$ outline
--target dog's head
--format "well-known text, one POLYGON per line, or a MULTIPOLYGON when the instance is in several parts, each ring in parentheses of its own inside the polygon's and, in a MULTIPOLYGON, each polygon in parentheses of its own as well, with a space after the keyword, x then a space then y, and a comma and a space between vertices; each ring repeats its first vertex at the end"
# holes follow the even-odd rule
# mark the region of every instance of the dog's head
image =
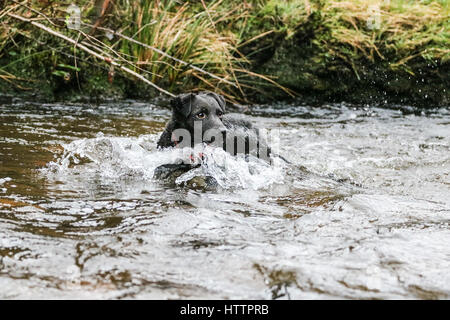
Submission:
POLYGON ((171 100, 171 105, 173 109, 173 119, 176 123, 178 128, 182 128, 188 130, 190 133, 194 133, 194 123, 201 124, 202 132, 202 140, 203 142, 204 133, 208 130, 214 130, 219 133, 223 134, 226 130, 226 128, 222 121, 222 117, 225 112, 225 101, 222 96, 212 92, 202 92, 198 93, 188 93, 180 95, 171 100))

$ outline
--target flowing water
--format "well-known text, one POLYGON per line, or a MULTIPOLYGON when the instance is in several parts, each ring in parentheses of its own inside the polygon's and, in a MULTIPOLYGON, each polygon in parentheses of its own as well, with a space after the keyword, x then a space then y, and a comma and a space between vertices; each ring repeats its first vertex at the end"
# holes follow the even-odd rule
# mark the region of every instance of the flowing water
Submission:
POLYGON ((450 109, 433 109, 425 112, 404 106, 385 108, 333 104, 316 107, 296 104, 252 107, 249 117, 258 127, 279 130, 281 154, 291 162, 271 165, 254 158, 245 161, 216 149, 208 150, 208 164, 182 175, 174 184, 153 180, 153 170, 159 165, 173 162, 180 156, 180 150, 156 151, 156 141, 170 115, 170 111, 150 103, 127 101, 97 105, 81 104, 41 104, 12 100, 0 104, 0 299, 35 298, 140 298, 176 299, 197 298, 272 299, 396 299, 449 299, 450 292, 450 109), (206 172, 218 181, 217 189, 202 188, 185 182, 206 172))

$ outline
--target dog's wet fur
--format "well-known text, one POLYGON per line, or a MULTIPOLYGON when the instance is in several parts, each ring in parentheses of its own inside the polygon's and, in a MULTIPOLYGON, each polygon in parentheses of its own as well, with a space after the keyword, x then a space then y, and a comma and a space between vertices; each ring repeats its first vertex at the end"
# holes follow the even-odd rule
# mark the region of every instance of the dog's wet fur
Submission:
MULTIPOLYGON (((269 159, 271 151, 264 139, 261 138, 257 129, 253 127, 252 123, 239 114, 226 114, 226 103, 224 97, 213 92, 206 92, 180 94, 171 100, 172 116, 166 126, 157 143, 157 147, 160 149, 179 146, 181 141, 177 141, 174 131, 178 129, 183 129, 188 131, 191 136, 191 141, 184 141, 182 146, 187 146, 194 147, 194 123, 201 120, 202 128, 202 136, 200 142, 217 146, 235 155, 239 153, 252 154, 260 158, 269 159), (205 132, 211 129, 222 135, 221 143, 213 140, 205 141, 205 132), (238 139, 244 139, 238 143, 246 147, 237 149, 238 139), (230 147, 232 143, 232 148, 227 148, 227 143, 230 147), (264 154, 260 154, 260 150, 263 150, 264 154)), ((188 164, 172 165, 162 165, 155 170, 155 177, 164 180, 176 173, 176 177, 194 167, 188 164)))
MULTIPOLYGON (((203 138, 206 131, 212 129, 226 137, 227 131, 234 130, 240 128, 246 131, 253 129, 252 123, 239 114, 225 114, 226 103, 224 97, 213 92, 201 92, 199 93, 192 93, 182 94, 171 100, 172 114, 172 118, 168 123, 157 144, 158 148, 175 147, 179 141, 174 140, 173 132, 177 129, 185 129, 191 134, 192 140, 189 146, 194 147, 194 125, 195 121, 201 121, 202 125, 202 142, 209 143, 213 141, 204 141, 203 138)), ((183 146, 188 146, 189 143, 183 146)))

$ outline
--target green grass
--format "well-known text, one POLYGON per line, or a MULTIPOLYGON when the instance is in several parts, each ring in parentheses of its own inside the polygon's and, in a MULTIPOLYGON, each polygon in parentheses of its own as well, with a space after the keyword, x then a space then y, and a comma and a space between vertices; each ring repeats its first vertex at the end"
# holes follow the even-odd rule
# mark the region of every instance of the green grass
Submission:
MULTIPOLYGON (((131 5, 120 3, 116 9, 125 19, 126 23, 129 27, 125 30, 126 35, 146 44, 156 47, 177 58, 213 73, 218 76, 235 83, 239 84, 235 70, 243 59, 233 56, 235 39, 234 35, 225 35, 218 32, 215 25, 219 17, 204 10, 194 14, 189 11, 190 7, 188 3, 181 5, 176 1, 170 0, 161 1, 137 1, 131 5)), ((120 44, 120 52, 133 58, 138 65, 150 73, 151 80, 173 90, 177 87, 187 87, 191 84, 195 84, 198 90, 206 89, 218 91, 226 95, 233 96, 227 93, 232 88, 216 79, 206 77, 202 74, 140 45, 121 39, 120 44)))
POLYGON ((323 49, 326 56, 338 57, 350 62, 360 59, 366 59, 370 61, 381 60, 386 60, 395 68, 401 66, 407 66, 407 62, 411 59, 418 56, 430 61, 446 62, 449 58, 450 29, 450 16, 449 1, 444 0, 436 1, 431 0, 423 1, 391 0, 360 0, 346 1, 324 0, 320 1, 306 0, 292 0, 288 1, 271 0, 267 1, 252 1, 252 8, 244 26, 239 30, 241 39, 245 41, 257 34, 269 31, 284 32, 286 39, 313 24, 315 35, 313 40, 318 47, 323 49))

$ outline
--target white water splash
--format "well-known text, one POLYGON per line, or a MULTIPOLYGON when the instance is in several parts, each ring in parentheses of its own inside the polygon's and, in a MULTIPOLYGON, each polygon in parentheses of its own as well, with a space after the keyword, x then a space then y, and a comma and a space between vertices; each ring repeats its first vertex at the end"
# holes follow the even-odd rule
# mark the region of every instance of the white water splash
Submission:
MULTIPOLYGON (((203 158, 200 162, 200 167, 189 171, 177 178, 175 182, 178 184, 184 183, 198 176, 209 176, 215 179, 220 186, 225 189, 236 188, 245 188, 256 190, 266 188, 276 183, 283 183, 285 177, 283 164, 280 159, 274 159, 273 165, 269 164, 264 161, 253 156, 246 157, 242 155, 233 156, 222 149, 208 146, 200 146, 194 149, 194 155, 202 154, 203 158)), ((193 161, 199 161, 199 157, 195 157, 193 161)))
POLYGON ((227 189, 244 188, 256 190, 266 188, 276 183, 284 183, 284 165, 280 159, 274 159, 273 164, 269 164, 262 160, 252 156, 246 158, 242 156, 233 156, 220 148, 201 145, 194 148, 156 150, 157 135, 144 135, 136 138, 120 137, 106 137, 100 133, 96 138, 77 140, 63 146, 65 150, 63 156, 56 161, 49 164, 44 173, 48 176, 52 175, 58 179, 68 175, 75 174, 80 178, 94 174, 101 179, 132 179, 153 180, 154 169, 161 165, 182 162, 186 163, 199 164, 200 166, 185 173, 176 179, 175 183, 181 185, 196 177, 211 177, 215 179, 220 187, 227 189), (204 157, 198 157, 200 153, 204 157))

